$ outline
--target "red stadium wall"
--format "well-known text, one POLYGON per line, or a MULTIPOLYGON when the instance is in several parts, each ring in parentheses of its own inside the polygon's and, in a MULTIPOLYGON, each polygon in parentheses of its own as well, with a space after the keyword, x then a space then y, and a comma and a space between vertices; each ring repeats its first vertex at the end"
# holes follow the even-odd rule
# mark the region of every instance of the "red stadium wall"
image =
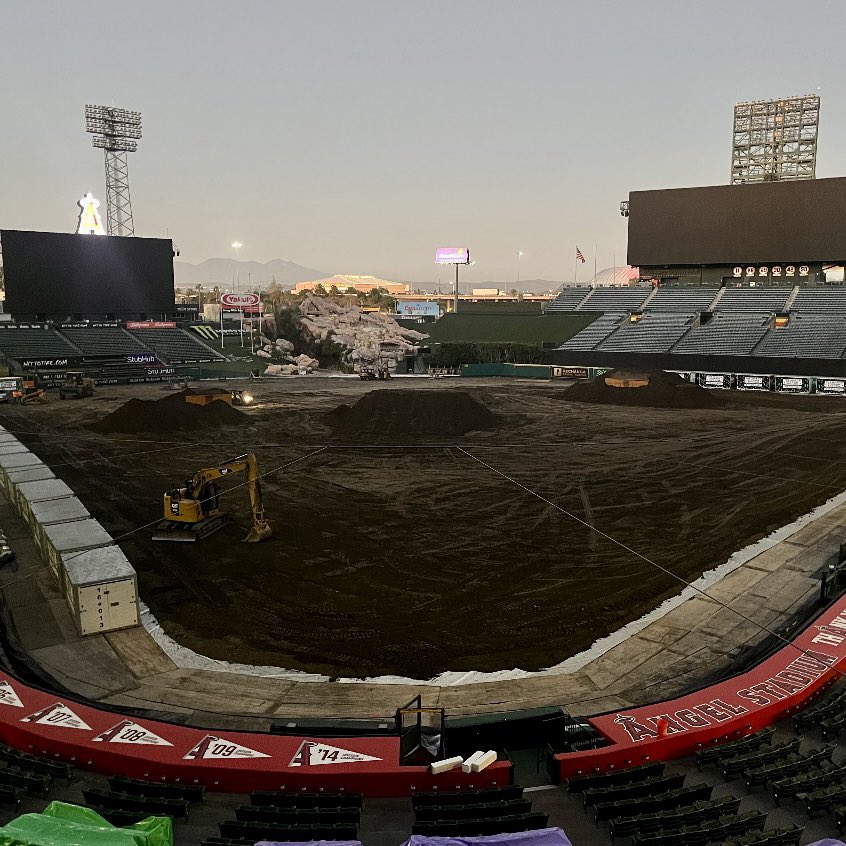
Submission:
POLYGON ((842 674, 846 661, 846 600, 842 599, 825 611, 789 644, 748 672, 683 697, 665 702, 591 718, 590 722, 611 744, 598 749, 556 754, 560 778, 564 779, 577 774, 638 765, 651 760, 668 760, 688 755, 703 747, 733 740, 763 728, 796 711, 842 674), (659 731, 661 717, 666 722, 659 731))
POLYGON ((499 761, 482 772, 466 774, 459 770, 433 776, 425 766, 399 766, 399 737, 334 738, 293 737, 241 732, 216 732, 144 719, 135 719, 60 698, 53 694, 28 687, 0 672, 0 738, 6 744, 34 754, 60 758, 81 767, 108 774, 118 774, 154 781, 199 783, 214 791, 241 792, 256 790, 318 790, 359 792, 370 797, 408 796, 415 790, 442 790, 511 784, 511 762, 499 761))

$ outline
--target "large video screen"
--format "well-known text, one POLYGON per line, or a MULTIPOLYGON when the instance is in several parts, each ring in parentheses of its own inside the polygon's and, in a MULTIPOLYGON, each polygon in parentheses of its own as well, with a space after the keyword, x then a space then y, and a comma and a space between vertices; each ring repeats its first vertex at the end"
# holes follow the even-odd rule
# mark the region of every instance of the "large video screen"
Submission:
POLYGON ((628 263, 634 266, 709 264, 729 264, 838 262, 846 258, 846 177, 802 181, 631 192, 629 200, 628 237, 628 263))
POLYGON ((78 314, 147 314, 151 317, 174 310, 173 248, 171 240, 161 239, 2 230, 0 236, 6 294, 5 310, 13 315, 33 316, 42 313, 62 319, 78 314))

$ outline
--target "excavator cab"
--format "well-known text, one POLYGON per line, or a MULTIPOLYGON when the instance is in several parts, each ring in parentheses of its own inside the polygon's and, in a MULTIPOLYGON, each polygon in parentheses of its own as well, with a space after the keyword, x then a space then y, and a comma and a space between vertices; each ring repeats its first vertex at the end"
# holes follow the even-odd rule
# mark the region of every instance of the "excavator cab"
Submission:
POLYGON ((272 536, 272 531, 265 518, 257 464, 254 453, 247 453, 215 467, 201 469, 181 487, 165 492, 163 504, 163 519, 153 537, 153 541, 182 542, 193 542, 207 537, 221 528, 230 521, 229 516, 220 510, 220 495, 216 479, 235 473, 246 473, 253 520, 253 524, 244 541, 250 543, 262 541, 272 536))

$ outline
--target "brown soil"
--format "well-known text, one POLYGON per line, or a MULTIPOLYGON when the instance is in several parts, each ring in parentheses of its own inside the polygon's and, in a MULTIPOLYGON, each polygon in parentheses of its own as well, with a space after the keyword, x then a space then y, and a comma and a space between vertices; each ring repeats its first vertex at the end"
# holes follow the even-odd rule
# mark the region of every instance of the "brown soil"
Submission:
MULTIPOLYGON (((162 433, 239 424, 245 420, 241 412, 226 403, 217 401, 204 405, 186 403, 185 396, 197 392, 186 390, 155 400, 145 400, 133 398, 91 426, 92 431, 104 433, 162 433)), ((214 389, 209 393, 218 391, 214 389)))
MULTIPOLYGON (((134 396, 150 400, 162 393, 152 386, 100 390, 92 402, 0 407, 1 422, 28 442, 76 491, 88 508, 115 536, 160 518, 163 492, 198 469, 252 447, 265 474, 265 505, 275 538, 255 546, 240 543, 250 518, 243 486, 222 497, 236 522, 203 543, 152 544, 152 529, 137 531, 120 542, 139 574, 141 595, 173 638, 201 653, 224 660, 271 664, 341 676, 392 674, 426 678, 444 670, 536 669, 559 662, 679 591, 680 583, 568 517, 568 513, 588 521, 686 580, 724 562, 731 553, 806 512, 846 488, 846 403, 843 399, 719 393, 726 405, 708 409, 634 408, 569 401, 566 384, 461 379, 447 394, 467 394, 496 416, 497 428, 452 436, 440 447, 403 422, 381 446, 338 429, 338 404, 359 408, 372 389, 364 383, 314 378, 251 387, 264 410, 233 411, 241 425, 174 434, 100 434, 87 427, 134 396), (470 457, 467 452, 564 509, 550 507, 470 457)), ((447 406, 443 380, 378 388, 398 400, 447 406)), ((369 430, 378 434, 387 426, 374 417, 369 430)))
POLYGON ((345 404, 339 405, 331 415, 332 427, 339 436, 358 440, 375 441, 413 436, 446 437, 465 435, 469 432, 494 429, 500 422, 495 414, 468 393, 460 390, 438 390, 389 389, 371 391, 351 406, 345 404))
POLYGON ((677 374, 660 371, 626 371, 618 369, 597 377, 593 381, 575 383, 563 394, 568 401, 661 408, 695 409, 716 407, 724 404, 724 398, 718 392, 709 390, 687 381, 677 374), (638 387, 618 387, 611 384, 605 379, 647 381, 646 385, 638 387))

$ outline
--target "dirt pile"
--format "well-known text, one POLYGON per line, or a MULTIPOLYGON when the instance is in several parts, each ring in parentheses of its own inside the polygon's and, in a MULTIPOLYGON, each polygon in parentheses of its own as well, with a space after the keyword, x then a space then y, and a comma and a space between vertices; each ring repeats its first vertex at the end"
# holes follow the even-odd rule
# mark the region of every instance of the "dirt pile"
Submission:
POLYGON ((203 428, 214 428, 243 423, 246 416, 225 402, 215 401, 203 406, 186 402, 185 397, 196 391, 186 390, 155 400, 144 400, 133 398, 111 413, 90 426, 93 431, 104 433, 132 433, 143 432, 156 433, 203 428))
POLYGON ((633 371, 617 369, 596 377, 593 381, 576 383, 563 393, 567 400, 587 403, 682 409, 715 408, 724 404, 724 399, 715 392, 687 381, 677 374, 660 371, 633 371), (635 387, 618 387, 623 383, 641 386, 635 387))
POLYGON ((447 390, 385 389, 372 391, 360 399, 353 406, 339 405, 330 415, 330 423, 336 434, 349 438, 377 441, 409 435, 435 437, 460 436, 472 431, 497 428, 500 419, 483 404, 464 391, 447 390))

